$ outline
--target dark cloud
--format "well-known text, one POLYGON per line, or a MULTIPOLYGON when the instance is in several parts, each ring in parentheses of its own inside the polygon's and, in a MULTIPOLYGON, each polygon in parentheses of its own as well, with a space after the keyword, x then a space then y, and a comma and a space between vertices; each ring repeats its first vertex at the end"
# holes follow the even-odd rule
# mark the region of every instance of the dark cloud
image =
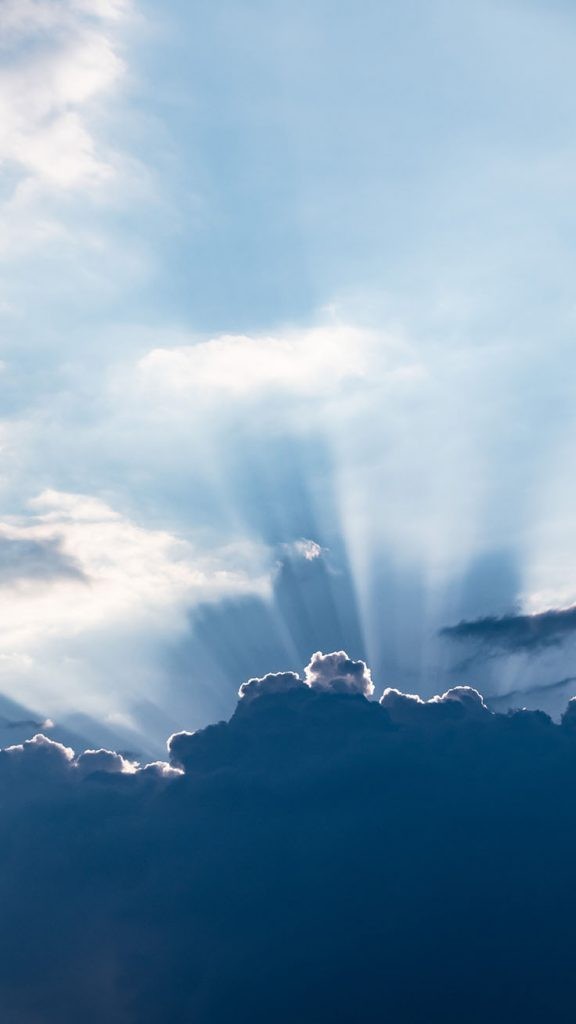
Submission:
POLYGON ((493 713, 472 687, 456 687, 429 701, 388 689, 380 701, 366 699, 367 668, 340 653, 313 657, 304 681, 293 673, 273 673, 245 685, 233 718, 193 733, 176 733, 169 742, 171 762, 139 767, 111 750, 91 750, 78 756, 67 746, 41 736, 0 751, 0 811, 4 831, 0 851, 0 997, 5 1024, 109 1024, 161 1024, 193 1021, 197 1024, 382 1024, 449 1024, 572 1019, 576 914, 572 869, 576 855, 576 701, 571 701, 560 725, 541 712, 493 713))
POLYGON ((78 757, 76 763, 76 769, 82 776, 86 776, 99 772, 114 774, 129 772, 135 770, 135 766, 119 753, 113 752, 103 749, 96 750, 87 750, 78 757))
POLYGON ((504 654, 526 651, 534 651, 548 647, 559 645, 576 631, 576 606, 566 609, 552 610, 532 615, 511 614, 500 616, 488 616, 470 621, 463 620, 456 625, 444 627, 440 632, 441 636, 453 641, 472 643, 485 650, 504 654))
POLYGON ((37 540, 0 536, 0 586, 22 581, 39 581, 46 582, 61 578, 77 580, 84 580, 85 576, 80 568, 69 555, 62 551, 57 540, 37 540))
POLYGON ((305 686, 306 685, 295 672, 280 672, 278 673, 270 673, 261 678, 253 678, 242 684, 239 690, 239 699, 251 700, 265 693, 279 693, 305 686))
POLYGON ((474 688, 467 686, 457 686, 450 689, 443 694, 424 700, 417 695, 405 694, 393 688, 387 688, 379 702, 388 711, 393 721, 399 724, 417 725, 434 724, 444 721, 481 718, 491 713, 481 694, 474 688))

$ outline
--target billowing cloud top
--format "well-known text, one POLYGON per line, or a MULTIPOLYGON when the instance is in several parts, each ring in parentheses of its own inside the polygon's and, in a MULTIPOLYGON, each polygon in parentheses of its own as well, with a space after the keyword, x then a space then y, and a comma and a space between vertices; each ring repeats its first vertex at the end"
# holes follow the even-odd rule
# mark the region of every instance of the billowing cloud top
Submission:
POLYGON ((476 718, 491 714, 481 694, 475 689, 469 686, 457 686, 450 689, 443 694, 424 700, 417 695, 403 693, 393 688, 386 688, 379 702, 388 711, 393 721, 401 723, 422 724, 442 719, 470 717, 476 718))
POLYGON ((242 684, 239 690, 239 698, 246 700, 251 700, 259 696, 285 692, 306 685, 295 672, 280 672, 278 673, 270 673, 261 678, 253 678, 242 684))
POLYGON ((305 670, 305 678, 309 685, 318 689, 334 692, 353 693, 371 696, 374 691, 374 685, 372 681, 370 671, 364 662, 351 660, 344 651, 340 651, 325 655, 320 652, 315 653, 305 670))
POLYGON ((305 686, 325 692, 356 694, 371 697, 374 691, 370 670, 363 661, 352 661, 344 650, 327 654, 317 651, 306 666, 303 681, 295 672, 268 673, 265 677, 252 679, 240 686, 239 695, 241 699, 250 700, 260 696, 284 692, 305 686))

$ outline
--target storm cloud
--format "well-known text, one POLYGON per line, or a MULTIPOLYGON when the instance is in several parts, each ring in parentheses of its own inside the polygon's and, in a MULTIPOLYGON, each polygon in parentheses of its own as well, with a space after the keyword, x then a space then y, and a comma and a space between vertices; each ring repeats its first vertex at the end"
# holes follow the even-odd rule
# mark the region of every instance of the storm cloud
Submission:
MULTIPOLYGON (((576 734, 573 701, 559 725, 542 712, 493 713, 472 687, 457 687, 429 701, 388 688, 380 701, 367 699, 359 686, 308 685, 295 673, 271 673, 244 686, 233 718, 193 733, 180 731, 169 739, 169 763, 142 766, 110 750, 79 753, 42 735, 0 751, 0 805, 5 836, 0 848, 0 995, 6 1024, 52 1024, 80 1020, 85 1024, 161 1024, 174 1020, 205 1024, 379 1022, 541 1021, 566 1019, 572 1005, 576 907, 572 881, 576 844, 576 734)), ((311 664, 327 678, 367 679, 368 670, 339 653, 313 657, 311 664)))

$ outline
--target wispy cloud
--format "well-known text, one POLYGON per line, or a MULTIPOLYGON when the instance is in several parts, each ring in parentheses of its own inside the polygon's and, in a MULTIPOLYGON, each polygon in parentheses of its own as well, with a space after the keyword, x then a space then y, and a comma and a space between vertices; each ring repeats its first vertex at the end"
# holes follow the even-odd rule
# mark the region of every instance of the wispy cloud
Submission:
POLYGON ((535 651, 560 644, 576 632, 576 606, 565 609, 552 609, 542 613, 533 615, 513 614, 501 616, 489 616, 471 621, 463 621, 453 626, 444 627, 439 634, 450 640, 476 644, 487 652, 508 653, 528 651, 535 651))

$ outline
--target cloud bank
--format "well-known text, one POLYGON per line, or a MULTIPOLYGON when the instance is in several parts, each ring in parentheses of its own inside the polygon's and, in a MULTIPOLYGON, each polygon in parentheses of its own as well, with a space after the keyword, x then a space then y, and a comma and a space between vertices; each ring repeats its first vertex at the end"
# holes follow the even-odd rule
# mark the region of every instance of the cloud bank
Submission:
POLYGON ((291 672, 273 673, 245 684, 233 718, 194 733, 178 732, 169 741, 170 762, 143 766, 108 749, 76 752, 41 735, 0 751, 0 802, 6 839, 0 846, 0 899, 4 914, 0 943, 0 988, 4 1017, 11 1024, 111 1021, 117 1024, 164 1024, 168 1020, 193 1020, 199 1024, 325 1022, 438 1022, 567 1020, 571 1011, 576 918, 572 879, 576 849, 574 700, 557 726, 542 712, 491 713, 476 690, 460 686, 427 701, 388 688, 380 701, 366 699, 372 683, 366 666, 339 652, 313 656, 303 679, 291 672))

